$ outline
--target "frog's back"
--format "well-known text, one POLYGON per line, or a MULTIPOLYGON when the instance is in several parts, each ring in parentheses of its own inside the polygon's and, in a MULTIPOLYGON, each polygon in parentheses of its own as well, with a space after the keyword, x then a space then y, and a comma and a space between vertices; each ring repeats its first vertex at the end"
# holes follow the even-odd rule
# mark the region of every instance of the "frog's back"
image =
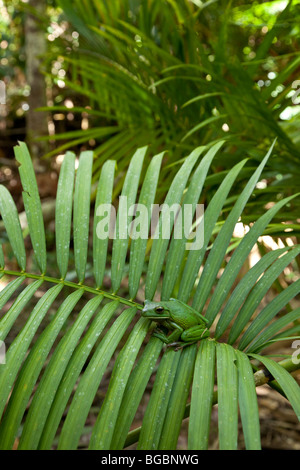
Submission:
POLYGON ((181 328, 186 329, 199 324, 199 318, 193 311, 188 308, 184 308, 181 304, 176 302, 172 302, 171 306, 172 312, 172 320, 178 324, 181 328))
POLYGON ((190 321, 192 321, 192 318, 197 320, 195 324, 200 324, 207 325, 208 321, 206 318, 192 307, 187 304, 186 304, 178 299, 171 298, 168 303, 171 303, 172 309, 173 310, 178 309, 179 312, 184 312, 189 315, 190 321))

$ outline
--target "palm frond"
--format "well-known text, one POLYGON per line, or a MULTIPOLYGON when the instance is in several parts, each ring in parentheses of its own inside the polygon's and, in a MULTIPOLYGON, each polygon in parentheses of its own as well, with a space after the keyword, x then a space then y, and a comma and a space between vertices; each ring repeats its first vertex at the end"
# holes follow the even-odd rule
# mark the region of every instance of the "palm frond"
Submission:
MULTIPOLYGON (((299 150, 292 135, 279 117, 287 105, 286 95, 291 89, 294 73, 299 67, 299 57, 287 57, 273 54, 273 39, 292 31, 294 18, 297 13, 294 3, 290 1, 275 19, 267 34, 260 37, 252 51, 256 59, 241 56, 242 45, 237 49, 234 39, 240 32, 242 42, 248 47, 247 39, 237 18, 238 12, 244 15, 256 8, 250 5, 234 7, 230 4, 209 2, 201 6, 185 0, 160 4, 155 0, 149 1, 146 7, 143 1, 138 1, 133 5, 126 2, 121 9, 116 1, 112 1, 110 9, 93 0, 86 2, 87 8, 82 8, 81 1, 60 0, 59 4, 73 28, 80 33, 80 47, 73 53, 68 55, 61 51, 67 73, 65 84, 90 101, 92 109, 106 117, 109 143, 97 136, 98 126, 80 133, 87 143, 92 136, 98 142, 95 155, 105 153, 107 159, 113 143, 117 145, 116 154, 131 155, 133 149, 145 143, 151 144, 154 154, 167 146, 174 161, 179 158, 183 150, 195 148, 198 141, 204 144, 227 137, 228 143, 225 158, 221 160, 222 168, 231 168, 232 158, 241 159, 244 145, 248 148, 254 144, 268 146, 270 139, 278 138, 279 161, 274 162, 277 174, 280 170, 287 174, 285 165, 287 161, 291 172, 298 172, 299 150), (268 86, 261 88, 256 84, 265 74, 270 60, 276 62, 277 76, 268 82, 268 86), (282 91, 274 98, 274 92, 280 84, 282 91), (124 145, 128 139, 132 142, 124 153, 124 145), (226 134, 222 128, 225 123, 229 130, 226 134), (109 128, 113 135, 110 139, 109 128), (68 78, 75 76, 76 80, 68 78)), ((70 134, 69 147, 77 144, 70 134)), ((262 159, 262 152, 256 151, 255 159, 262 159)), ((98 179, 98 168, 95 164, 94 171, 98 179)))
MULTIPOLYGON (((90 435, 89 449, 122 449, 131 439, 130 429, 150 380, 156 378, 141 426, 134 434, 139 449, 175 449, 181 429, 182 419, 190 413, 188 445, 190 449, 207 449, 211 410, 216 401, 214 390, 214 370, 217 375, 220 449, 236 448, 238 444, 238 410, 240 409, 246 448, 260 448, 258 411, 251 360, 253 356, 270 370, 299 416, 300 391, 296 382, 281 365, 261 354, 269 343, 292 329, 295 335, 299 330, 300 309, 290 311, 286 308, 299 291, 299 280, 292 283, 259 312, 261 301, 282 272, 299 254, 300 246, 290 246, 268 253, 239 280, 238 275, 257 239, 264 234, 276 213, 285 207, 292 197, 279 201, 257 220, 245 237, 236 244, 233 231, 272 152, 272 146, 225 217, 230 192, 247 160, 240 162, 228 172, 205 211, 204 244, 199 250, 188 250, 186 233, 182 239, 175 238, 178 218, 171 216, 170 237, 163 238, 164 212, 160 213, 154 239, 130 239, 137 214, 124 212, 121 196, 131 205, 138 202, 150 210, 157 195, 163 152, 154 156, 144 172, 144 163, 148 148, 136 149, 122 183, 114 236, 112 241, 99 237, 98 225, 104 218, 98 207, 112 202, 115 161, 107 161, 102 167, 98 184, 94 212, 90 208, 94 155, 89 151, 82 152, 75 171, 75 155, 68 151, 62 164, 57 192, 55 220, 56 230, 57 276, 47 274, 47 244, 40 199, 30 155, 25 144, 21 143, 15 148, 23 189, 23 198, 28 221, 28 229, 38 272, 29 263, 15 203, 7 190, 0 185, 0 209, 6 231, 0 251, 1 281, 5 285, 0 293, 0 340, 7 343, 6 363, 0 365, 0 448, 11 449, 18 437, 18 449, 79 449, 87 421, 96 403, 99 407, 90 435), (193 306, 209 320, 211 337, 177 351, 172 347, 164 349, 160 339, 150 336, 155 326, 153 322, 139 315, 145 299, 168 299, 172 296, 193 306), (109 385, 99 405, 98 391, 103 379, 109 375, 109 385), (13 252, 20 271, 11 268, 6 254, 8 249, 13 252), (67 278, 72 269, 78 278, 72 281, 67 278), (219 342, 225 331, 229 341, 219 342), (214 230, 219 221, 221 229, 214 230)), ((195 214, 211 164, 225 142, 219 141, 213 145, 198 147, 185 157, 169 188, 164 202, 169 206, 191 204, 195 214)), ((149 224, 150 211, 140 219, 140 224, 149 224)))

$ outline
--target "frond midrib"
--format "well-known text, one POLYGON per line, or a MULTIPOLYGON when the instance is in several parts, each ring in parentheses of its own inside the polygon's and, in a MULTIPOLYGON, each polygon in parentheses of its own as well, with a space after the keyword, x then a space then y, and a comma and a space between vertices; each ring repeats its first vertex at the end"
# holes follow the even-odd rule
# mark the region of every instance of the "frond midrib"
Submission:
POLYGON ((77 283, 41 274, 35 274, 24 271, 14 271, 0 268, 0 275, 4 275, 18 277, 23 277, 28 279, 41 280, 54 284, 62 284, 67 287, 78 290, 82 289, 86 292, 96 295, 101 295, 106 298, 113 300, 118 300, 121 304, 137 308, 138 310, 142 310, 143 306, 135 301, 126 299, 114 293, 108 292, 99 288, 94 288, 90 286, 86 285, 82 283, 77 283))

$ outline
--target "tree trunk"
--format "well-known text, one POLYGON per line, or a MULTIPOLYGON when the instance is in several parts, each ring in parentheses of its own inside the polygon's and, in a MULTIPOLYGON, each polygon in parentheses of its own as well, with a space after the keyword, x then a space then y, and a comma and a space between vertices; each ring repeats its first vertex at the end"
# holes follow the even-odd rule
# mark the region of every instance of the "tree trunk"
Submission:
POLYGON ((30 87, 30 94, 28 98, 29 109, 26 113, 26 129, 27 143, 31 153, 32 157, 37 165, 38 159, 47 151, 48 147, 47 142, 36 142, 35 138, 41 136, 48 135, 48 116, 47 112, 36 111, 36 108, 47 105, 46 94, 46 87, 45 78, 41 71, 41 61, 46 51, 46 38, 45 33, 39 22, 38 16, 46 13, 46 0, 29 0, 28 4, 38 15, 27 13, 25 23, 25 39, 26 61, 26 74, 27 82, 30 87))

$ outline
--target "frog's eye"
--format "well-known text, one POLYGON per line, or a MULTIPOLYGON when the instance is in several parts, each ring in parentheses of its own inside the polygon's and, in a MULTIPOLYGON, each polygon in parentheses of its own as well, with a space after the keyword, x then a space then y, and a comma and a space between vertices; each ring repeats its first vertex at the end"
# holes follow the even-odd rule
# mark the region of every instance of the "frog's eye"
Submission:
POLYGON ((158 313, 162 313, 164 310, 165 309, 161 306, 159 306, 155 308, 155 311, 158 313))

